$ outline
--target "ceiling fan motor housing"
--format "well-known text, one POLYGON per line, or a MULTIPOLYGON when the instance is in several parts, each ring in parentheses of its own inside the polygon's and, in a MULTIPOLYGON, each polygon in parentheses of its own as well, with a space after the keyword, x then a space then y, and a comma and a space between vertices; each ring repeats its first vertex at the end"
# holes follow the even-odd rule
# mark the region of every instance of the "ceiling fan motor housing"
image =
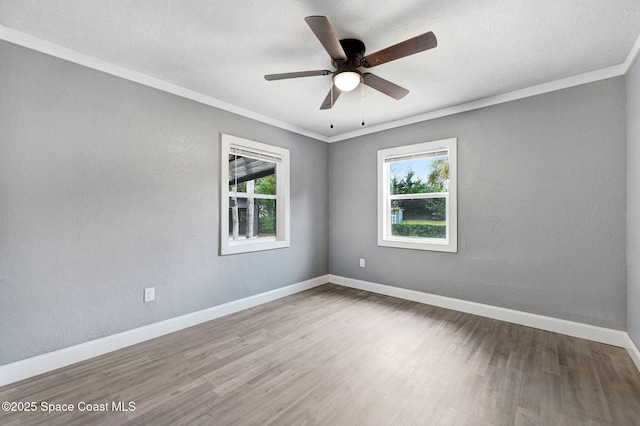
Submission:
POLYGON ((335 73, 336 74, 349 71, 359 73, 356 68, 360 67, 365 53, 365 46, 362 41, 355 39, 343 39, 339 41, 347 57, 346 61, 337 61, 332 58, 332 65, 337 69, 335 73))

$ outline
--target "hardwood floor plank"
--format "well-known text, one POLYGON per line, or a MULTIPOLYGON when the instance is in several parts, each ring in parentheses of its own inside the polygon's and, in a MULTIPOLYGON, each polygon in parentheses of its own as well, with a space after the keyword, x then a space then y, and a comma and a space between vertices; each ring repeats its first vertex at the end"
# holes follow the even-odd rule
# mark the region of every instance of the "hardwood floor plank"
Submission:
POLYGON ((555 333, 545 332, 541 332, 540 339, 542 348, 541 361, 541 367, 543 372, 560 376, 560 365, 558 353, 558 335, 555 333))
POLYGON ((135 403, 135 410, 83 411, 52 413, 41 412, 0 412, 0 425, 101 425, 192 424, 214 425, 419 425, 640 425, 640 374, 624 349, 336 285, 325 285, 45 374, 0 389, 0 401, 26 401, 54 403, 135 403))

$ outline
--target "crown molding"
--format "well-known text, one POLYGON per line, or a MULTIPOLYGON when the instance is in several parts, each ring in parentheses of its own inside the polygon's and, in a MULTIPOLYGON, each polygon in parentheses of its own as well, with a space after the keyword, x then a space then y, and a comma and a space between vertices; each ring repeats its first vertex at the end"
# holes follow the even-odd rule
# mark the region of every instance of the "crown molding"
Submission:
POLYGON ((640 36, 638 36, 638 37, 627 57, 623 65, 624 65, 625 73, 626 74, 628 73, 640 54, 640 36))
POLYGON ((574 76, 501 94, 480 99, 421 114, 329 137, 317 133, 255 112, 215 98, 124 67, 56 44, 5 26, 0 24, 0 39, 17 45, 131 81, 232 113, 327 143, 333 143, 416 123, 443 117, 555 91, 619 76, 626 75, 640 53, 640 35, 635 42, 624 63, 574 76))
POLYGON ((5 26, 0 24, 0 40, 1 40, 92 69, 106 73, 168 93, 232 113, 324 142, 328 142, 328 138, 322 135, 258 113, 198 92, 127 68, 93 56, 84 54, 79 52, 5 26))
POLYGON ((556 91, 602 80, 626 74, 624 63, 606 68, 546 83, 472 101, 410 117, 356 131, 335 136, 329 138, 329 144, 369 134, 443 117, 521 99, 556 91))

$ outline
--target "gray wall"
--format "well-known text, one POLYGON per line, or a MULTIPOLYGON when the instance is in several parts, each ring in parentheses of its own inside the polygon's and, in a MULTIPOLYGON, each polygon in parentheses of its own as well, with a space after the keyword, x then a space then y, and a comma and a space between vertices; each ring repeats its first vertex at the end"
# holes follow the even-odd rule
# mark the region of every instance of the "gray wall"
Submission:
POLYGON ((628 331, 636 345, 640 347, 640 62, 636 61, 627 77, 627 109, 628 131, 627 164, 627 266, 628 304, 628 331))
POLYGON ((382 132, 329 145, 0 41, 0 335, 0 365, 41 354, 329 273, 623 330, 627 322, 625 234, 628 238, 629 279, 628 322, 633 339, 640 344, 640 268, 632 261, 640 255, 640 120, 640 68, 637 64, 628 78, 629 100, 627 129, 625 79, 617 78, 382 132), (378 149, 457 136, 459 155, 459 254, 450 254, 376 247, 376 153, 378 149), (289 148, 292 156, 292 248, 224 257, 218 255, 219 205, 219 134, 223 132, 289 148), (142 304, 142 288, 156 286, 157 302, 142 304), (628 223, 625 227, 626 181, 628 185, 628 223), (625 165, 627 131, 629 136, 628 175, 625 165), (367 268, 358 268, 359 257, 367 258, 367 268))
POLYGON ((356 138, 330 145, 330 269, 332 274, 622 330, 626 330, 625 202, 626 198, 626 97, 624 76, 356 138), (458 201, 459 253, 452 254, 378 247, 376 243, 376 153, 378 149, 440 139, 458 137, 458 201), (366 268, 360 268, 357 261, 366 258, 366 268))
POLYGON ((59 349, 305 280, 328 273, 328 196, 327 189, 328 145, 304 137, 0 41, 0 257, 0 365, 59 349), (219 133, 223 132, 291 149, 292 236, 290 249, 219 257, 219 133), (157 302, 142 304, 142 288, 155 286, 157 302))

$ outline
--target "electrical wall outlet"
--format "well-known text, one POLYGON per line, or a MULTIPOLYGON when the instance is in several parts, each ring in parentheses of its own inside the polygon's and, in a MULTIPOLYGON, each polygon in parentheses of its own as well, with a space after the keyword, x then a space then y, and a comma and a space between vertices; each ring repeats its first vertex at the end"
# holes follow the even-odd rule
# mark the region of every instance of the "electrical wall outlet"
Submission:
POLYGON ((359 266, 362 268, 366 267, 365 266, 365 260, 364 258, 360 258, 359 262, 359 266))
POLYGON ((150 302, 155 300, 155 287, 150 287, 152 288, 145 288, 144 291, 143 302, 150 302))

